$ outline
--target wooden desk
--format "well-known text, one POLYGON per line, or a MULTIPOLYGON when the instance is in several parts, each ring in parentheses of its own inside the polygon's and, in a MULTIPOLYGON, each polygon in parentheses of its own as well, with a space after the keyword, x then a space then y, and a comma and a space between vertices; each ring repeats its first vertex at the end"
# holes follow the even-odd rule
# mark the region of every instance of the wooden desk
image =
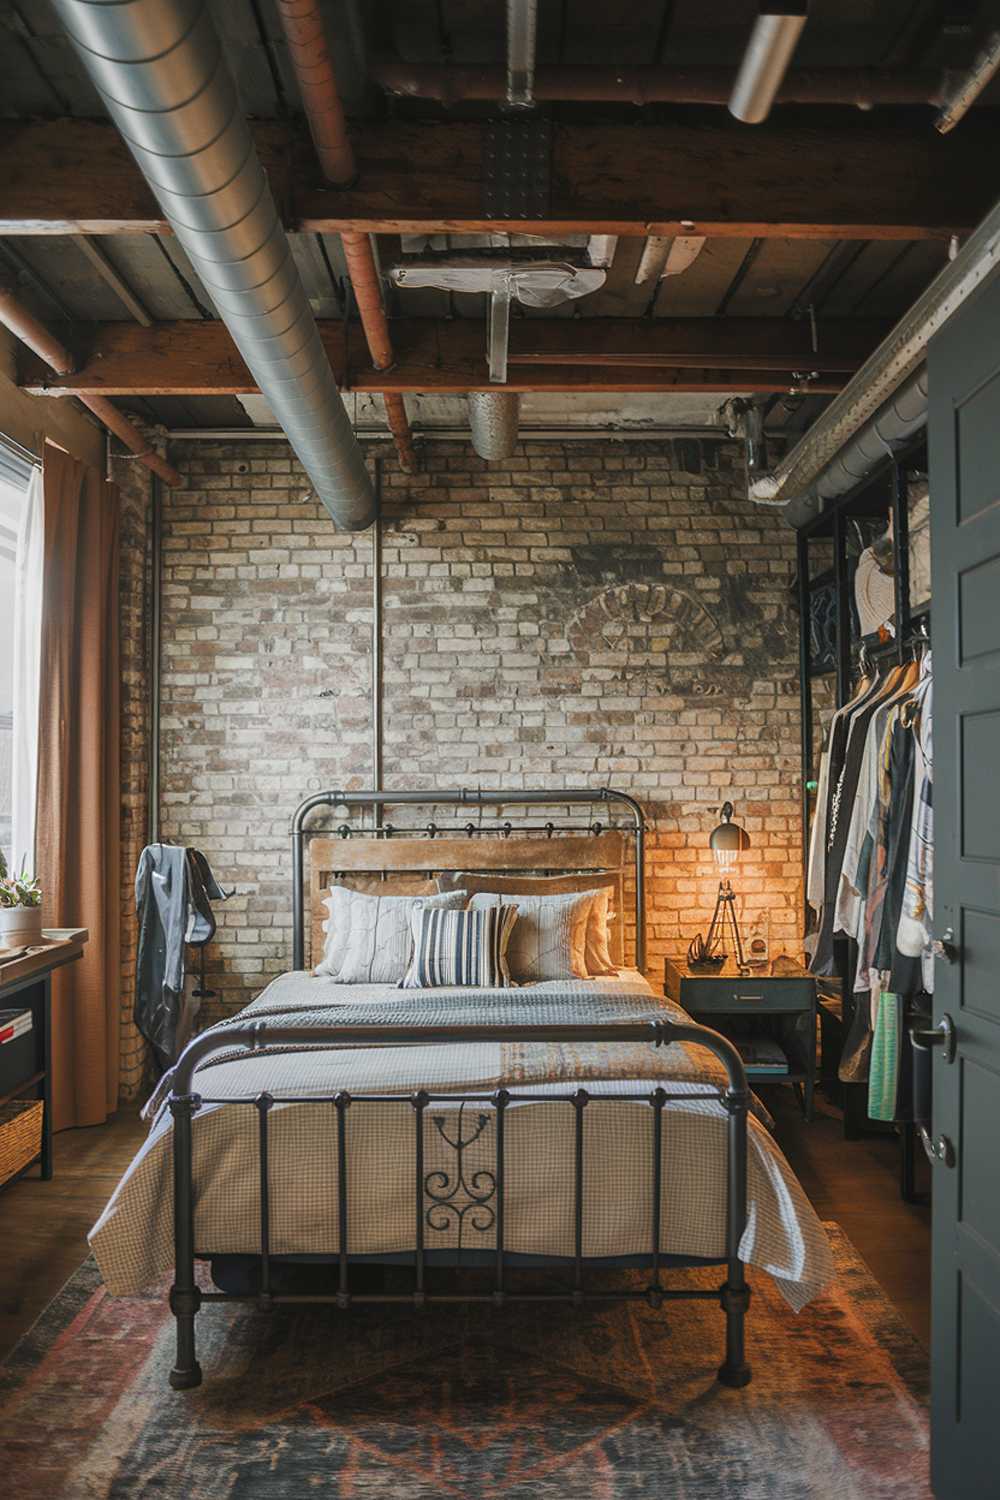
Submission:
POLYGON ((89 936, 87 929, 45 929, 40 945, 31 947, 21 956, 0 963, 0 1009, 31 1007, 33 1019, 34 1059, 32 1072, 0 1096, 0 1105, 16 1098, 41 1098, 44 1104, 41 1153, 5 1184, 15 1181, 38 1161, 42 1180, 51 1180, 52 1174, 51 985, 51 975, 55 969, 80 958, 89 936))

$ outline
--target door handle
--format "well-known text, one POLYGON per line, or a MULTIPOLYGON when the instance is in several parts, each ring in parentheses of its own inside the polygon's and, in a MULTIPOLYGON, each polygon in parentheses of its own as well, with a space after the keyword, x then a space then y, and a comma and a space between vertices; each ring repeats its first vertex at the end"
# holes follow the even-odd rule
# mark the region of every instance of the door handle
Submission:
POLYGON ((918 1123, 916 1127, 928 1160, 934 1165, 943 1165, 949 1168, 954 1168, 956 1164, 956 1154, 954 1146, 949 1138, 942 1135, 935 1141, 923 1124, 918 1123))
POLYGON ((931 945, 931 951, 934 957, 949 964, 955 963, 959 956, 959 950, 954 941, 954 930, 949 927, 944 932, 940 938, 934 940, 931 945))
POLYGON ((954 1062, 956 1050, 956 1036, 954 1023, 950 1015, 944 1014, 936 1026, 930 1028, 910 1027, 910 1040, 915 1047, 923 1049, 942 1047, 945 1062, 950 1063, 954 1062))

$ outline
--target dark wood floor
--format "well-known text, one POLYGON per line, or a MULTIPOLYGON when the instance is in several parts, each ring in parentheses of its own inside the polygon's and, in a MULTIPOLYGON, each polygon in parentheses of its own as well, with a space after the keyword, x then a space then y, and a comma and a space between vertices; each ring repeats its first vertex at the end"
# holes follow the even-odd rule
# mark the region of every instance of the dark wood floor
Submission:
MULTIPOLYGON (((898 1147, 886 1136, 845 1143, 839 1117, 819 1098, 816 1119, 808 1125, 802 1121, 790 1090, 770 1088, 766 1101, 775 1114, 780 1143, 822 1218, 837 1220, 922 1342, 929 1343, 929 1209, 902 1203, 898 1189, 898 1147)), ((4 1271, 0 1307, 0 1358, 16 1342, 81 1263, 87 1252, 86 1235, 145 1134, 145 1128, 134 1114, 123 1113, 104 1126, 65 1132, 55 1138, 55 1179, 47 1184, 28 1177, 0 1194, 0 1239, 4 1271)))
POLYGON ((54 1178, 46 1183, 31 1174, 0 1193, 0 1243, 3 1265, 2 1290, 0 1294, 0 1357, 6 1354, 22 1333, 26 1331, 87 1256, 86 1236, 143 1138, 147 1129, 134 1113, 121 1113, 106 1125, 62 1132, 55 1137, 54 1178))

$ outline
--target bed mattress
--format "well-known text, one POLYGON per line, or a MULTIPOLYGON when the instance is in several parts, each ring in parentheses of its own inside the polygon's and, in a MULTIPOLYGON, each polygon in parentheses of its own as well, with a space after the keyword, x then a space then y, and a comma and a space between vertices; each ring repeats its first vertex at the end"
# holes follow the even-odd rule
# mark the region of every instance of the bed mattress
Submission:
MULTIPOLYGON (((260 1250, 258 1113, 249 1102, 265 1091, 275 1099, 270 1115, 271 1252, 277 1256, 330 1256, 338 1253, 337 1113, 329 1102, 297 1102, 310 1094, 399 1095, 398 1101, 356 1102, 347 1113, 348 1253, 360 1256, 401 1254, 415 1249, 415 1112, 410 1097, 421 1088, 435 1096, 423 1118, 425 1244, 428 1251, 485 1251, 495 1246, 495 1110, 487 1095, 503 1085, 511 1094, 505 1126, 504 1244, 515 1255, 565 1257, 574 1254, 574 1106, 548 1098, 586 1088, 592 1099, 584 1110, 584 1256, 598 1260, 648 1254, 651 1244, 654 1113, 646 1099, 659 1084, 671 1094, 662 1115, 661 1251, 670 1256, 719 1259, 725 1256, 726 1112, 717 1100, 692 1097, 725 1080, 712 1054, 689 1045, 478 1043, 278 1049, 252 1054, 226 1047, 197 1070, 194 1087, 205 1101, 193 1121, 196 1250, 199 1256, 246 1255, 260 1250)), ((283 1024, 433 1024, 438 1022, 583 1023, 689 1017, 654 993, 640 974, 628 970, 601 979, 551 982, 505 990, 400 990, 388 985, 347 986, 300 971, 279 976, 237 1019, 280 1019, 283 1024)), ((156 1281, 172 1265, 172 1124, 162 1091, 151 1100, 151 1131, 91 1233, 90 1242, 110 1291, 129 1295, 156 1281)), ((833 1273, 826 1235, 781 1151, 759 1118, 749 1121, 748 1218, 740 1258, 769 1272, 794 1309, 816 1296, 833 1273)), ((223 1044, 229 1021, 214 1028, 223 1044)))

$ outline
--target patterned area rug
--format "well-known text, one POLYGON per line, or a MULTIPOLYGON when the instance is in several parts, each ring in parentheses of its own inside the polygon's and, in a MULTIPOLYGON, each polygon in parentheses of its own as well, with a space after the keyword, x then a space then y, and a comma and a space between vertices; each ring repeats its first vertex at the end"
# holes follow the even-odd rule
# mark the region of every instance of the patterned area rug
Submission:
MULTIPOLYGON (((0 1491, 7 1500, 148 1500, 305 1500, 313 1494, 344 1500, 811 1500, 927 1500, 926 1358, 842 1233, 830 1226, 839 1272, 834 1292, 796 1317, 758 1274, 748 1327, 754 1381, 743 1391, 724 1390, 715 1380, 724 1324, 714 1303, 677 1304, 657 1313, 642 1305, 459 1310, 285 1309, 267 1317, 248 1305, 208 1305, 197 1320, 204 1385, 194 1392, 172 1393, 166 1383, 172 1359, 172 1321, 160 1297, 116 1299, 105 1294, 92 1261, 81 1268, 0 1370, 0 1491)), ((684 1272, 696 1282, 715 1285, 719 1271, 684 1272)))

